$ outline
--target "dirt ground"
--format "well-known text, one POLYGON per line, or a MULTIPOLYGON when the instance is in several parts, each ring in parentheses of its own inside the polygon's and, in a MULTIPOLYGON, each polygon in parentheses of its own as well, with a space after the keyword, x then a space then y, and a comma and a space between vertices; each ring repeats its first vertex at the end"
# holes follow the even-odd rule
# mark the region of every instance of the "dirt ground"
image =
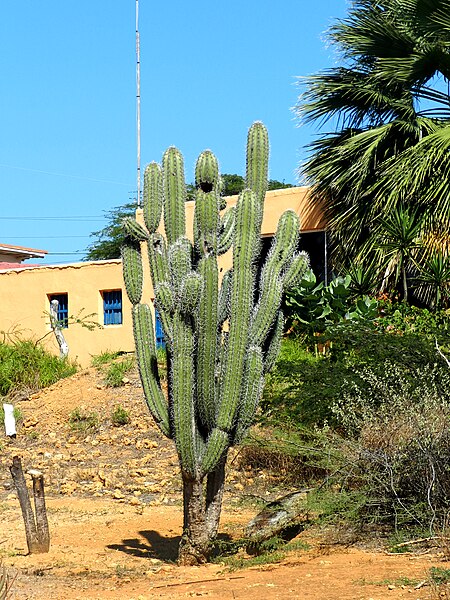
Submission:
MULTIPOLYGON (((307 549, 291 551, 278 563, 233 570, 224 564, 212 564, 200 567, 180 568, 175 563, 182 522, 181 494, 176 457, 171 443, 160 436, 147 414, 139 384, 133 375, 123 388, 112 389, 105 386, 101 374, 92 368, 27 398, 26 393, 17 405, 25 418, 14 441, 0 437, 0 554, 12 580, 11 599, 74 600, 118 599, 123 600, 175 599, 201 597, 219 600, 246 599, 364 600, 449 598, 446 590, 436 590, 428 583, 430 567, 450 568, 437 553, 391 555, 381 550, 371 551, 338 543, 328 544, 307 529, 298 535, 307 549), (45 477, 51 541, 50 553, 27 556, 23 522, 8 468, 14 455, 20 455, 25 469, 41 469, 45 477), (96 413, 94 429, 79 432, 69 423, 69 416, 75 408, 82 414, 96 413), (114 428, 110 414, 119 403, 130 415, 130 424, 114 428)), ((240 538, 243 526, 259 511, 249 500, 256 497, 272 500, 283 493, 265 473, 239 469, 239 455, 233 455, 229 467, 221 531, 231 537, 240 538)))

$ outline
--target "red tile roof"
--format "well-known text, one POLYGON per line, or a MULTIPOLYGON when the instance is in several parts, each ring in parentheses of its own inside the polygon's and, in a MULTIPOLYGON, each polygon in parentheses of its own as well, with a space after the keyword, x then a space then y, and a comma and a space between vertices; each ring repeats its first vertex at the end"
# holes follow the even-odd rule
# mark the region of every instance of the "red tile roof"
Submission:
POLYGON ((0 271, 5 270, 10 270, 23 269, 41 267, 45 265, 37 264, 16 263, 4 262, 0 261, 0 271))

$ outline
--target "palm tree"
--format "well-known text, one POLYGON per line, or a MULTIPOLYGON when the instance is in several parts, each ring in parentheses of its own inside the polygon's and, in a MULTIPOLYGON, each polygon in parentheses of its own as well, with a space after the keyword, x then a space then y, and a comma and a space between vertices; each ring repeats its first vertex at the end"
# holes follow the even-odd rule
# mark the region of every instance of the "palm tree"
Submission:
POLYGON ((398 207, 412 207, 424 216, 421 233, 446 232, 450 219, 450 97, 446 85, 450 77, 450 0, 355 0, 346 19, 337 22, 328 33, 329 41, 340 53, 343 65, 306 78, 302 83, 304 90, 295 109, 299 117, 306 121, 332 124, 333 130, 324 134, 310 145, 310 156, 303 168, 307 179, 312 186, 312 201, 325 202, 334 249, 334 259, 338 268, 352 260, 376 253, 376 249, 368 244, 383 219, 388 219, 398 207))

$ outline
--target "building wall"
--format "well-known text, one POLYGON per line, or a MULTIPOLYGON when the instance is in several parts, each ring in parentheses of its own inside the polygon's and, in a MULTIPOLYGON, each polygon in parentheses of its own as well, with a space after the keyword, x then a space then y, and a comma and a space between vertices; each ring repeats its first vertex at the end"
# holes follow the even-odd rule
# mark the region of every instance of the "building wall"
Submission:
POLYGON ((82 315, 95 314, 91 319, 103 327, 90 331, 78 324, 70 324, 63 332, 70 349, 69 357, 76 360, 83 366, 89 365, 92 356, 107 350, 133 351, 134 347, 132 336, 131 317, 131 306, 123 290, 122 303, 123 324, 103 326, 103 299, 100 291, 109 291, 123 288, 121 260, 63 265, 39 267, 30 269, 10 270, 0 273, 0 296, 2 300, 0 310, 0 330, 12 334, 19 334, 23 338, 39 339, 48 334, 41 342, 56 355, 60 352, 53 334, 50 329, 48 314, 49 308, 49 295, 68 293, 68 315, 77 316, 82 310, 82 315))
MULTIPOLYGON (((94 320, 103 327, 90 331, 77 324, 70 325, 63 332, 70 349, 69 357, 76 360, 83 366, 89 365, 92 356, 107 350, 132 352, 134 348, 131 319, 131 305, 124 290, 121 260, 112 260, 6 270, 0 272, 0 332, 20 333, 23 338, 41 339, 47 334, 42 343, 56 355, 60 351, 48 324, 49 294, 68 294, 68 314, 75 316, 82 310, 84 315, 95 313, 94 320), (103 326, 103 300, 101 291, 122 290, 122 325, 103 326)), ((268 192, 266 198, 262 235, 268 238, 274 234, 280 214, 286 209, 293 208, 300 215, 302 232, 322 231, 325 226, 320 210, 309 206, 306 188, 290 188, 268 192)), ((192 238, 194 202, 186 202, 186 228, 188 236, 192 238)), ((152 306, 153 294, 150 278, 146 275, 142 299, 152 306)), ((230 251, 219 259, 222 273, 231 266, 232 255, 230 251)), ((143 252, 144 262, 148 276, 147 252, 143 252)), ((238 197, 229 197, 228 205, 235 204, 238 197)), ((138 220, 142 222, 142 210, 138 210, 136 214, 138 220)))

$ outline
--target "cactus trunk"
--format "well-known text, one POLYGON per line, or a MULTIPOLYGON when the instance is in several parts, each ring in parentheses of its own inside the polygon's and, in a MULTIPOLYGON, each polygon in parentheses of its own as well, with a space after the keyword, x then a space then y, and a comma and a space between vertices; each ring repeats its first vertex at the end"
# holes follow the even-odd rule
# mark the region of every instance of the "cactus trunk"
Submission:
POLYGON ((247 144, 247 189, 240 194, 236 207, 226 210, 220 195, 221 182, 216 158, 209 149, 200 155, 195 169, 196 193, 193 232, 186 232, 184 167, 182 156, 176 148, 170 147, 164 155, 161 168, 153 162, 146 170, 144 184, 144 227, 129 219, 124 222, 125 242, 122 254, 125 284, 133 309, 133 322, 139 370, 148 407, 162 433, 174 440, 178 454, 183 482, 184 506, 184 525, 179 557, 182 564, 198 564, 206 561, 218 530, 224 488, 226 459, 229 448, 242 441, 253 421, 264 384, 265 374, 274 363, 280 344, 283 326, 282 301, 284 293, 300 279, 307 267, 307 257, 297 253, 299 222, 295 211, 287 211, 281 217, 268 257, 263 265, 258 265, 258 260, 265 193, 267 188, 268 136, 263 123, 254 123, 250 129, 247 144), (169 391, 166 399, 160 384, 150 304, 142 301, 145 267, 141 245, 146 243, 155 299, 165 334, 169 391), (220 265, 218 257, 232 247, 233 266, 219 282, 220 265), (161 234, 161 214, 164 221, 165 239, 161 234))

